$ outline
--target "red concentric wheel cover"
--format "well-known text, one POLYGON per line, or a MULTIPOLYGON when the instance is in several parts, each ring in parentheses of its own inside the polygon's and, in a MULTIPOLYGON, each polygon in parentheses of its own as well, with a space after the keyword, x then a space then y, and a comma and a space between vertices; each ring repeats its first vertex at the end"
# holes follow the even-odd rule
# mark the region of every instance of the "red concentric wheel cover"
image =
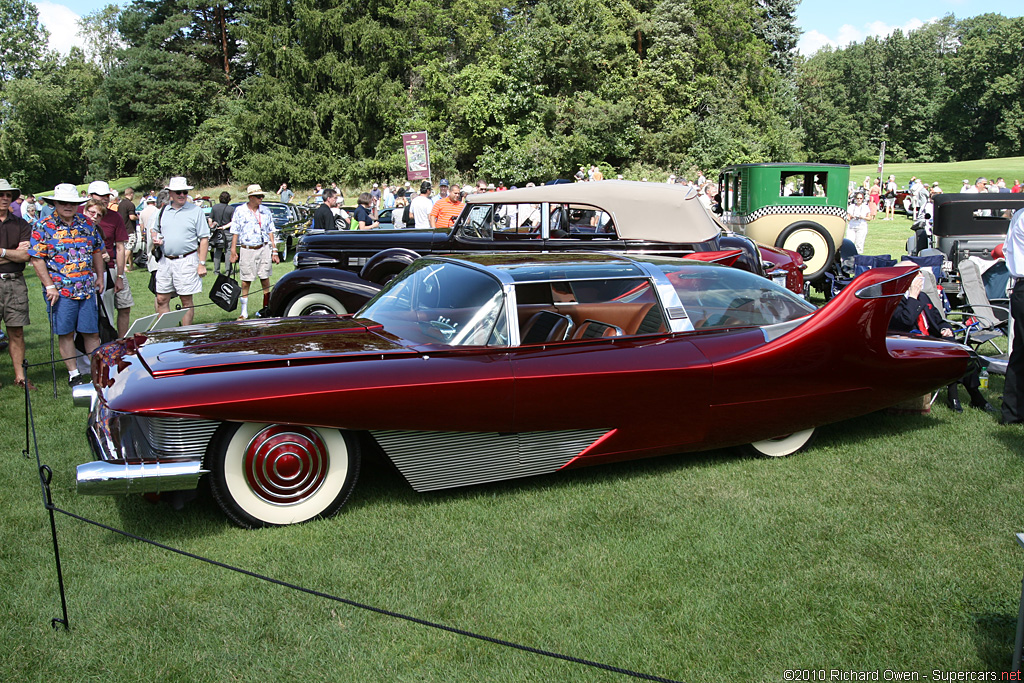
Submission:
POLYGON ((323 484, 329 468, 329 456, 327 447, 317 432, 309 428, 275 425, 262 430, 249 442, 244 455, 243 468, 249 487, 260 498, 272 504, 285 505, 300 503, 316 493, 323 484))

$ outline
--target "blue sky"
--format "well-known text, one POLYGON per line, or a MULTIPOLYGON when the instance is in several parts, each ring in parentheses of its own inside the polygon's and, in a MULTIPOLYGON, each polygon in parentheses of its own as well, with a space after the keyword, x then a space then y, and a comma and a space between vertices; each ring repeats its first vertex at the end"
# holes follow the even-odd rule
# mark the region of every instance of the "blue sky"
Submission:
POLYGON ((997 13, 1008 17, 1021 16, 1021 4, 1003 0, 985 0, 979 3, 968 0, 931 0, 917 4, 876 0, 861 0, 856 3, 842 5, 826 0, 803 0, 797 8, 798 24, 803 31, 798 47, 802 54, 809 55, 824 45, 843 46, 853 42, 861 42, 868 36, 886 36, 898 27, 905 33, 933 20, 953 13, 958 19, 985 13, 997 13))
MULTIPOLYGON (((979 3, 968 0, 931 0, 915 4, 882 0, 863 0, 843 6, 832 0, 803 0, 797 10, 798 24, 803 31, 799 44, 800 53, 809 55, 824 45, 842 46, 854 41, 862 41, 869 36, 885 36, 898 27, 906 32, 951 13, 961 18, 985 12, 1001 13, 1005 16, 1021 16, 1021 4, 1003 0, 989 0, 979 3)), ((46 0, 34 2, 39 9, 41 20, 51 32, 51 47, 66 54, 71 45, 81 44, 76 35, 78 18, 111 3, 111 0, 70 0, 63 3, 46 0)))

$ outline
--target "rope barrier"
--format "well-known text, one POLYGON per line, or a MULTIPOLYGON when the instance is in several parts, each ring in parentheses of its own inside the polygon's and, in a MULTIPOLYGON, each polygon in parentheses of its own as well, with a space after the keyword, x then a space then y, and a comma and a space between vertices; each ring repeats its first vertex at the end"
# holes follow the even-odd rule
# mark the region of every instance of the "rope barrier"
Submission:
POLYGON ((63 618, 51 618, 51 627, 63 626, 64 630, 70 630, 66 597, 54 514, 58 513, 70 518, 179 555, 285 588, 389 617, 399 619, 438 630, 525 652, 594 668, 638 679, 663 683, 683 683, 678 680, 640 672, 595 661, 517 643, 367 604, 271 577, 249 570, 212 559, 158 542, 57 507, 53 502, 50 486, 52 471, 48 466, 42 464, 35 427, 30 392, 26 383, 25 389, 27 437, 30 431, 38 471, 44 506, 49 515, 54 554, 63 618))

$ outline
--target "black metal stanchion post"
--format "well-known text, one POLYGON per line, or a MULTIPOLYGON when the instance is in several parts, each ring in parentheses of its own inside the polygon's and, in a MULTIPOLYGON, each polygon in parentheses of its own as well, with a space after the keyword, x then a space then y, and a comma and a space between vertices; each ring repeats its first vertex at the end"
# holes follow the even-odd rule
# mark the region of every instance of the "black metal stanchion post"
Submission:
POLYGON ((52 618, 51 625, 55 630, 59 624, 69 631, 69 623, 64 585, 55 523, 50 485, 52 477, 52 470, 43 464, 40 468, 40 476, 45 495, 45 505, 49 514, 55 562, 62 609, 62 618, 52 618))
POLYGON ((24 458, 29 458, 31 454, 31 445, 30 426, 28 418, 29 412, 29 394, 28 365, 27 360, 22 360, 23 374, 25 378, 24 395, 25 403, 25 435, 26 439, 23 454, 24 458))
POLYGON ((50 326, 50 361, 52 378, 53 398, 57 399, 57 381, 54 344, 54 310, 47 300, 50 326))

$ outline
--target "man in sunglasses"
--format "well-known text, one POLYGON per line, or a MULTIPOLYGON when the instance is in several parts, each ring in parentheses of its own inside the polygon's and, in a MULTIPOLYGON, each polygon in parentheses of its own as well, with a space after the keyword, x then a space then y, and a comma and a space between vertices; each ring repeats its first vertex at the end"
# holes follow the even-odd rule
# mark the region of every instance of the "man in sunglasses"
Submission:
POLYGON ((25 376, 23 365, 25 350, 23 327, 29 324, 29 306, 27 288, 23 274, 28 255, 31 233, 30 225, 19 216, 15 216, 11 206, 20 194, 20 189, 11 187, 6 179, 0 179, 0 318, 5 324, 9 344, 8 348, 14 369, 15 384, 23 388, 27 385, 31 390, 36 388, 25 376))
POLYGON ((154 244, 162 247, 163 255, 158 264, 156 279, 156 312, 161 313, 169 312, 169 301, 175 296, 180 297, 182 306, 186 311, 182 320, 183 325, 191 325, 194 317, 193 296, 202 291, 202 279, 206 274, 206 259, 210 234, 210 228, 204 213, 197 203, 188 201, 188 191, 194 187, 187 185, 186 177, 172 177, 167 187, 171 201, 151 217, 150 233, 154 244))
MULTIPOLYGON (((241 282, 240 313, 239 320, 248 319, 248 297, 251 283, 259 278, 262 287, 264 308, 269 305, 270 289, 270 280, 273 264, 279 263, 280 258, 275 248, 275 235, 276 227, 270 209, 261 205, 265 194, 259 184, 250 184, 247 189, 248 202, 237 207, 232 216, 231 263, 239 263, 239 273, 241 282)), ((321 195, 326 196, 330 190, 324 190, 321 195)))
POLYGON ((79 197, 76 187, 70 183, 55 186, 53 195, 41 198, 54 207, 54 213, 36 224, 32 231, 28 255, 43 287, 53 331, 58 335, 59 350, 69 372, 69 385, 74 386, 86 381, 77 368, 74 335, 76 331, 83 335, 86 353, 92 353, 99 344, 98 300, 104 289, 103 241, 98 229, 88 223, 84 216, 76 212, 79 206, 89 200, 79 197))

